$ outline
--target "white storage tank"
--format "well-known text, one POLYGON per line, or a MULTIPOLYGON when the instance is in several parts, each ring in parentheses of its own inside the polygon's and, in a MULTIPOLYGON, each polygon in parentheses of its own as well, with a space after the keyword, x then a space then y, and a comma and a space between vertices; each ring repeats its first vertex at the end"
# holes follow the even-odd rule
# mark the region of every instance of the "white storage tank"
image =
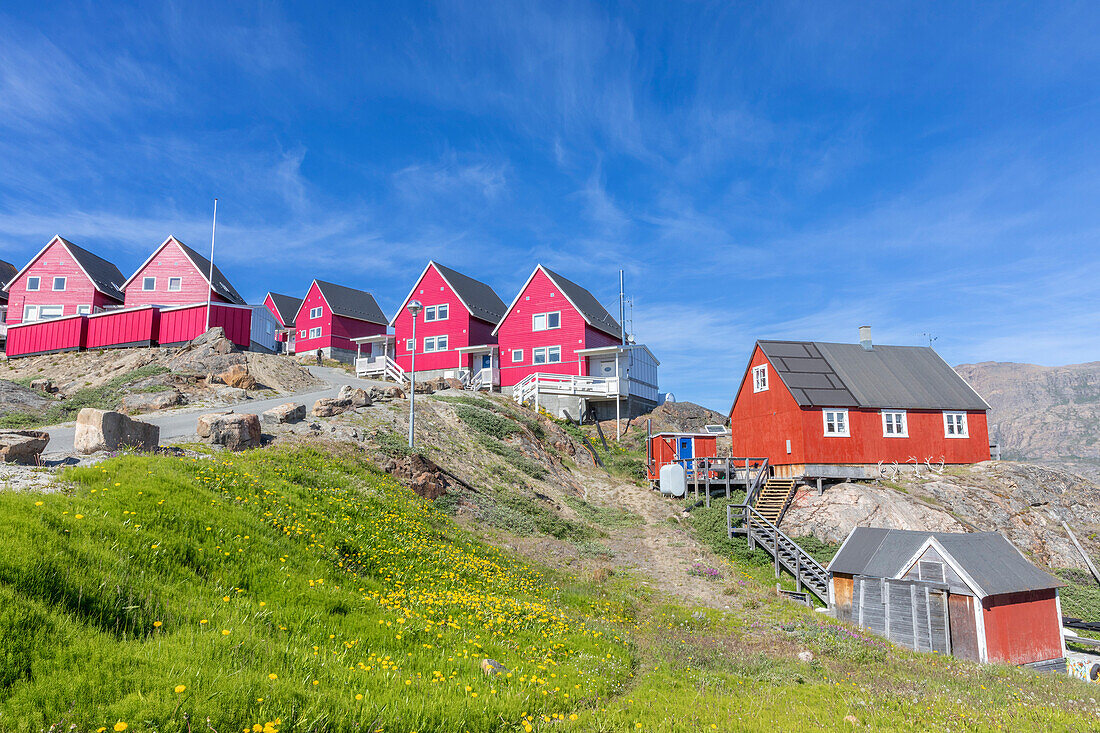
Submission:
POLYGON ((687 490, 686 473, 684 466, 678 463, 670 463, 661 467, 659 475, 659 486, 662 494, 679 498, 684 496, 687 490))

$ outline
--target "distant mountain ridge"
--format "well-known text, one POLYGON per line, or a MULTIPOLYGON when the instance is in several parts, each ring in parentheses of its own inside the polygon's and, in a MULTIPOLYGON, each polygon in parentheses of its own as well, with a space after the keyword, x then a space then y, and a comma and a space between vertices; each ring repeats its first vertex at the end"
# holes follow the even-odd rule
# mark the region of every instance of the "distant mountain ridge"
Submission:
POLYGON ((1004 362, 983 362, 956 366, 956 370, 992 407, 989 419, 992 438, 996 425, 999 429, 1003 458, 1041 460, 1082 459, 1100 462, 1100 362, 1048 367, 1033 364, 1004 362))

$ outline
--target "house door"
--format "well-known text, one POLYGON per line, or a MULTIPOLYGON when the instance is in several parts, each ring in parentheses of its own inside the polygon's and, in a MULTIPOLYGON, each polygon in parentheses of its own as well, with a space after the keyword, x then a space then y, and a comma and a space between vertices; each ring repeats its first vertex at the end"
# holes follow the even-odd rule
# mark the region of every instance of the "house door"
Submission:
POLYGON ((954 656, 973 661, 980 661, 978 640, 975 615, 975 606, 978 601, 974 597, 951 593, 948 598, 951 651, 954 656))
POLYGON ((489 369, 491 366, 491 354, 486 354, 481 357, 481 364, 480 369, 489 369))
POLYGON ((693 458, 693 439, 690 437, 681 437, 679 440, 679 446, 678 457, 681 459, 689 459, 693 458))

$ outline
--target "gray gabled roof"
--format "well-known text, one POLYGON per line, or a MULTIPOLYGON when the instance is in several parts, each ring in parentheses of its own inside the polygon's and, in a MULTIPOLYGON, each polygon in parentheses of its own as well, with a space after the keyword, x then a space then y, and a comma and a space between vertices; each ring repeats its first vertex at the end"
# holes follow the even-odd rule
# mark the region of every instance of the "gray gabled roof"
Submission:
POLYGON ((0 259, 0 302, 7 302, 7 292, 4 288, 16 275, 18 271, 14 265, 0 259))
POLYGON ((387 326, 387 320, 371 293, 319 280, 314 280, 334 315, 354 318, 387 326))
POLYGON ((295 317, 303 302, 301 298, 280 294, 272 292, 268 292, 267 297, 270 297, 280 320, 284 326, 293 326, 295 322, 295 317))
POLYGON ((126 279, 114 264, 85 249, 59 237, 82 269, 88 274, 97 290, 121 302, 125 299, 121 287, 126 279))
POLYGON ((622 339, 622 331, 620 325, 588 290, 543 266, 544 271, 577 309, 590 325, 618 339, 622 339))
POLYGON ((503 316, 507 307, 492 288, 488 285, 433 261, 431 263, 450 285, 452 289, 461 300, 466 304, 472 315, 495 326, 503 316))
POLYGON ((988 404, 931 348, 906 346, 875 346, 870 351, 857 344, 797 341, 758 341, 759 346, 800 407, 844 407, 882 409, 989 410, 988 404))
MULTIPOLYGON (((213 268, 213 281, 211 285, 213 290, 231 303, 244 305, 245 301, 215 264, 213 268)), ((210 271, 210 261, 196 251, 177 239, 176 241, 189 259, 195 264, 204 277, 209 277, 210 271)))
POLYGON ((930 538, 934 538, 954 562, 978 587, 971 589, 981 596, 1055 588, 1066 584, 1033 565, 1005 538, 997 532, 951 533, 856 527, 828 566, 829 572, 873 577, 894 578, 901 574, 909 562, 930 538))

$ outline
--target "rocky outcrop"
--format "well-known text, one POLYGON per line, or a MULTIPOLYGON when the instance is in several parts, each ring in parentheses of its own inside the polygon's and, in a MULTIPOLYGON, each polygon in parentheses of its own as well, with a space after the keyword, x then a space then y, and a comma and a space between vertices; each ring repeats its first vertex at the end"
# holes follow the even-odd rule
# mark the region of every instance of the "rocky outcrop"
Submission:
POLYGON ((133 419, 119 412, 86 408, 81 410, 77 417, 74 440, 74 448, 77 452, 86 454, 101 451, 114 451, 127 448, 148 451, 154 450, 159 446, 160 427, 133 419))
POLYGON ((35 379, 30 382, 30 388, 48 394, 56 393, 58 390, 51 379, 35 379))
POLYGON ((182 395, 175 389, 163 390, 165 391, 146 393, 134 393, 124 396, 122 402, 122 410, 129 414, 134 414, 161 410, 181 404, 182 395))
POLYGON ((205 414, 199 417, 196 428, 198 436, 213 444, 223 446, 229 450, 237 451, 260 446, 262 438, 260 422, 258 415, 227 412, 205 414))
POLYGON ((0 415, 12 413, 28 413, 35 414, 48 408, 53 401, 40 392, 6 380, 0 380, 0 415))
POLYGON ((250 399, 252 398, 244 388, 228 387, 218 388, 215 394, 218 398, 227 402, 238 402, 250 399))
POLYGON ((323 398, 316 401, 312 409, 312 414, 317 417, 329 417, 340 414, 351 408, 351 401, 348 399, 332 398, 323 398))
POLYGON ((306 416, 306 409, 304 404, 286 403, 263 412, 261 416, 261 423, 273 425, 301 422, 306 416))
POLYGON ((256 379, 251 375, 247 366, 242 364, 238 364, 231 367, 227 370, 217 376, 220 381, 230 387, 246 390, 256 389, 257 385, 256 379))
POLYGON ((398 478, 403 480, 419 495, 428 499, 433 500, 446 493, 449 483, 447 478, 438 465, 426 457, 419 454, 414 454, 405 458, 397 459, 391 458, 383 464, 383 470, 398 478))
POLYGON ((49 434, 43 431, 27 430, 2 430, 0 434, 0 462, 36 463, 49 441, 49 434))
POLYGON ((387 386, 382 392, 382 397, 386 399, 405 399, 406 395, 404 391, 400 387, 394 386, 387 386))

